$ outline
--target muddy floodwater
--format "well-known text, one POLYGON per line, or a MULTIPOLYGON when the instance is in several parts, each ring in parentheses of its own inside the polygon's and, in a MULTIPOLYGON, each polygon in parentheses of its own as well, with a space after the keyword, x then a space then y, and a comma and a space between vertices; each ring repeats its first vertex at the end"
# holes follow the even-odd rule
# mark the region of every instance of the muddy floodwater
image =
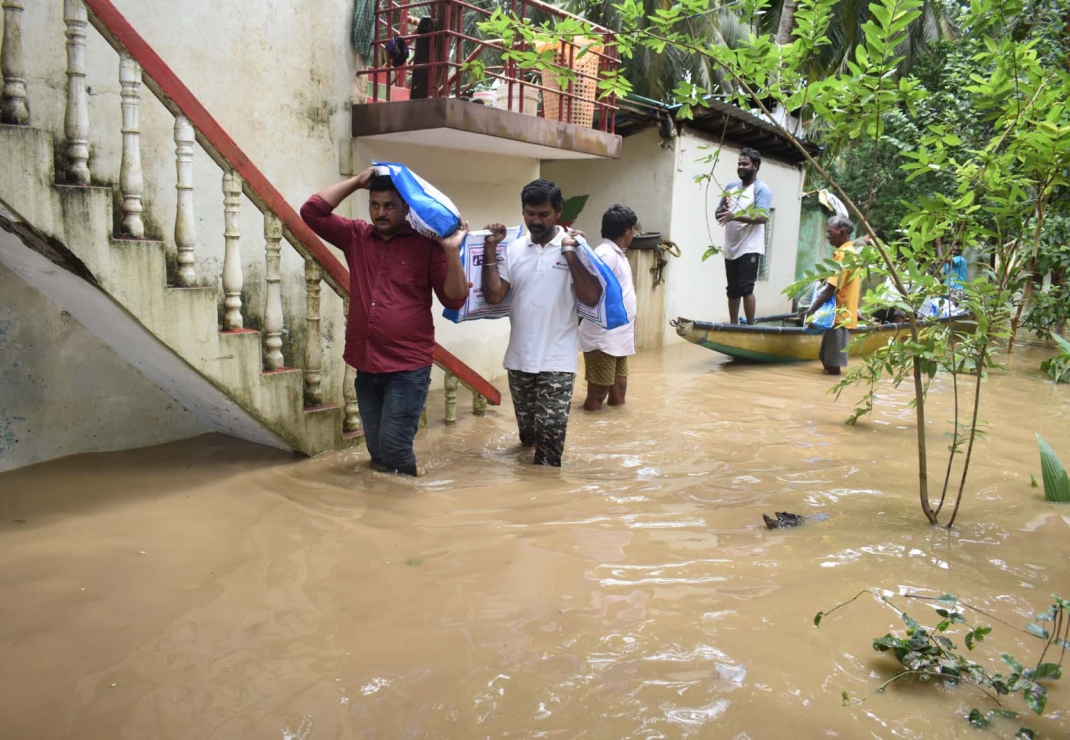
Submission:
MULTIPOLYGON (((439 393, 430 399, 430 426, 416 441, 423 478, 400 479, 367 470, 363 449, 308 460, 215 435, 152 449, 75 457, 0 475, 0 739, 55 739, 616 738, 1010 738, 1020 725, 1009 720, 982 734, 961 718, 971 707, 994 708, 978 690, 903 683, 856 706, 843 707, 842 692, 861 698, 895 672, 892 660, 873 651, 870 640, 903 625, 889 608, 866 596, 814 627, 813 616, 864 589, 930 595, 950 593, 1018 627, 1046 608, 1053 591, 1070 598, 1070 508, 1045 503, 1029 475, 1041 476, 1034 429, 1070 462, 1070 388, 1048 384, 1036 369, 1044 350, 1025 346, 1006 373, 990 377, 980 414, 987 426, 954 531, 926 526, 917 499, 914 414, 905 407, 909 390, 883 389, 875 416, 853 428, 841 424, 858 392, 834 400, 816 363, 778 366, 740 365, 693 345, 677 345, 633 359, 628 406, 593 415, 573 407, 563 470, 524 465, 509 404, 446 428, 439 393), (828 516, 795 529, 767 530, 760 515, 777 511, 828 516)), ((995 629, 973 656, 995 669, 1001 651, 1035 662, 1040 641, 982 616, 995 629)), ((932 478, 942 480, 951 398, 948 378, 932 384, 929 433, 935 447, 932 478)), ((1029 724, 1047 738, 1070 735, 1070 677, 1054 683, 1045 716, 1029 724)), ((899 599, 913 616, 934 624, 930 605, 899 599)), ((1009 697, 1006 708, 1025 710, 1021 697, 1009 697)))

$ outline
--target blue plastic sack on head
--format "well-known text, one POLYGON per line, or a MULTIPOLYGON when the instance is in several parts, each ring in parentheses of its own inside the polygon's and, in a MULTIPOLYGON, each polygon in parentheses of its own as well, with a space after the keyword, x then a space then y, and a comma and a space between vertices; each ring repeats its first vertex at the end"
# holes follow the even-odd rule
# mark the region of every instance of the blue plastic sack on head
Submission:
POLYGON ((597 306, 588 306, 577 301, 577 312, 580 317, 598 324, 605 329, 610 330, 628 324, 627 312, 624 304, 622 288, 616 276, 611 269, 582 238, 577 237, 579 244, 577 254, 586 269, 597 277, 602 287, 602 294, 597 306))
MULTIPOLYGON (((482 287, 482 271, 484 251, 484 240, 491 232, 482 230, 468 233, 460 248, 460 258, 468 283, 472 285, 465 303, 460 309, 444 309, 443 316, 456 323, 469 320, 502 318, 510 314, 511 292, 499 304, 489 304, 485 299, 482 287)), ((521 225, 507 229, 505 238, 497 247, 497 259, 501 262, 503 253, 508 245, 523 235, 524 229, 521 225)))
MULTIPOLYGON (((834 326, 837 305, 834 293, 813 315, 805 320, 803 328, 804 333, 813 334, 823 333, 834 326)), ((810 300, 812 305, 825 283, 819 282, 814 287, 810 300)))
POLYGON ((373 161, 376 174, 389 176, 402 198, 409 206, 409 220, 415 230, 428 238, 443 237, 451 235, 460 225, 459 211, 451 200, 404 165, 399 163, 373 161))

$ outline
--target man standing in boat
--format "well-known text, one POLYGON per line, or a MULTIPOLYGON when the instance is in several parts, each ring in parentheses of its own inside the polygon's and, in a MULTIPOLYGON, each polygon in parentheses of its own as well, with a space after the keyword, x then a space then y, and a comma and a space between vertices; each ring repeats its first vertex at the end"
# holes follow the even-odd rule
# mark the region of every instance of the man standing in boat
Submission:
POLYGON ((761 165, 761 157, 757 150, 748 147, 741 151, 737 164, 737 173, 740 180, 729 184, 717 207, 715 214, 717 221, 725 227, 724 250, 730 323, 739 323, 739 309, 742 302, 747 324, 754 324, 756 305, 753 292, 758 273, 760 260, 765 251, 766 225, 772 205, 772 193, 769 187, 756 177, 761 165))
MULTIPOLYGON (((823 333, 819 356, 826 374, 839 376, 842 368, 847 366, 847 350, 850 339, 849 329, 856 328, 860 295, 861 281, 857 270, 847 268, 828 278, 814 299, 804 318, 810 318, 832 295, 836 296, 836 318, 834 326, 823 333)), ((826 235, 829 242, 835 249, 833 259, 842 263, 849 253, 852 257, 857 254, 851 239, 854 227, 850 219, 843 216, 834 216, 828 220, 826 235)))

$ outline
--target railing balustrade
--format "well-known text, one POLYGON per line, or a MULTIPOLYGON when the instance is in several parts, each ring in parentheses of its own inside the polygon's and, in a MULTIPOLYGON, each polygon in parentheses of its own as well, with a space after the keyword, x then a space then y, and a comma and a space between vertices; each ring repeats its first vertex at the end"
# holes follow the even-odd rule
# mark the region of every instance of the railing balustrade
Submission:
MULTIPOLYGON (((533 49, 518 35, 508 51, 552 52, 553 67, 545 72, 523 69, 512 59, 502 59, 503 40, 470 36, 470 29, 491 16, 491 11, 460 0, 378 0, 375 12, 375 31, 369 67, 357 73, 370 85, 369 103, 422 98, 462 98, 471 93, 475 82, 469 68, 477 61, 482 63, 484 79, 499 85, 495 107, 613 133, 615 129, 615 96, 600 97, 598 82, 604 74, 616 72, 620 64, 611 32, 580 19, 596 37, 564 40, 533 49), (413 53, 411 60, 394 57, 400 38, 413 53), (416 14, 430 18, 430 22, 410 29, 416 14), (559 69, 566 78, 563 84, 559 81, 559 69)), ((524 20, 544 18, 578 19, 573 15, 539 0, 512 0, 502 9, 524 20)))
MULTIPOLYGON (((195 253, 197 239, 193 192, 193 145, 198 142, 223 171, 225 257, 222 274, 224 314, 223 330, 243 330, 242 291, 244 282, 240 252, 240 206, 243 193, 264 215, 265 261, 265 308, 263 322, 263 366, 266 371, 285 369, 282 335, 285 327, 281 289, 281 244, 284 239, 305 259, 306 339, 304 350, 304 404, 309 407, 324 406, 321 295, 323 282, 342 298, 348 316, 349 274, 178 78, 108 0, 63 0, 66 46, 66 106, 64 126, 68 184, 87 185, 91 183, 86 72, 86 28, 91 23, 120 56, 119 74, 122 123, 122 156, 118 181, 122 215, 118 233, 133 238, 144 238, 144 178, 141 159, 140 90, 144 84, 175 117, 176 207, 174 226, 177 266, 174 280, 178 287, 194 287, 198 282, 195 253)), ((0 71, 4 75, 0 119, 6 124, 27 125, 29 121, 21 20, 23 2, 2 0, 4 27, 0 50, 0 71)), ((490 402, 501 402, 497 389, 437 344, 434 362, 447 372, 447 418, 455 421, 457 384, 463 384, 473 392, 473 409, 478 413, 490 402)), ((361 431, 353 382, 356 371, 346 365, 343 380, 344 433, 349 437, 361 431)))
POLYGON ((0 47, 0 73, 3 77, 3 87, 0 102, 0 123, 12 125, 28 125, 30 118, 26 87, 25 57, 22 43, 21 16, 24 8, 23 3, 15 0, 4 0, 0 5, 3 12, 4 29, 0 47))

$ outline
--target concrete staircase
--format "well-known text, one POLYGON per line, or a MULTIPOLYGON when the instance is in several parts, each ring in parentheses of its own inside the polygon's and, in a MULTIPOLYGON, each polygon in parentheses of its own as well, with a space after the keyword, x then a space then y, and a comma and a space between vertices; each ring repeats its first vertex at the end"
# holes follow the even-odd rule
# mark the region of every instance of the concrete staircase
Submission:
MULTIPOLYGON (((359 431, 343 434, 343 410, 339 403, 305 407, 303 370, 291 368, 264 371, 261 332, 253 330, 221 331, 219 323, 219 291, 215 288, 169 286, 164 243, 151 239, 115 238, 113 188, 56 184, 53 134, 26 126, 0 126, 0 226, 18 235, 25 245, 74 272, 98 288, 102 298, 110 299, 172 354, 173 365, 163 371, 172 375, 169 389, 186 406, 227 403, 221 399, 186 387, 191 384, 173 380, 193 372, 205 379, 247 417, 237 427, 253 422, 266 434, 238 434, 286 447, 311 455, 361 442, 359 431)), ((143 338, 132 342, 109 342, 130 361, 140 364, 130 353, 144 353, 143 338)), ((89 325, 92 317, 74 315, 89 325)))

